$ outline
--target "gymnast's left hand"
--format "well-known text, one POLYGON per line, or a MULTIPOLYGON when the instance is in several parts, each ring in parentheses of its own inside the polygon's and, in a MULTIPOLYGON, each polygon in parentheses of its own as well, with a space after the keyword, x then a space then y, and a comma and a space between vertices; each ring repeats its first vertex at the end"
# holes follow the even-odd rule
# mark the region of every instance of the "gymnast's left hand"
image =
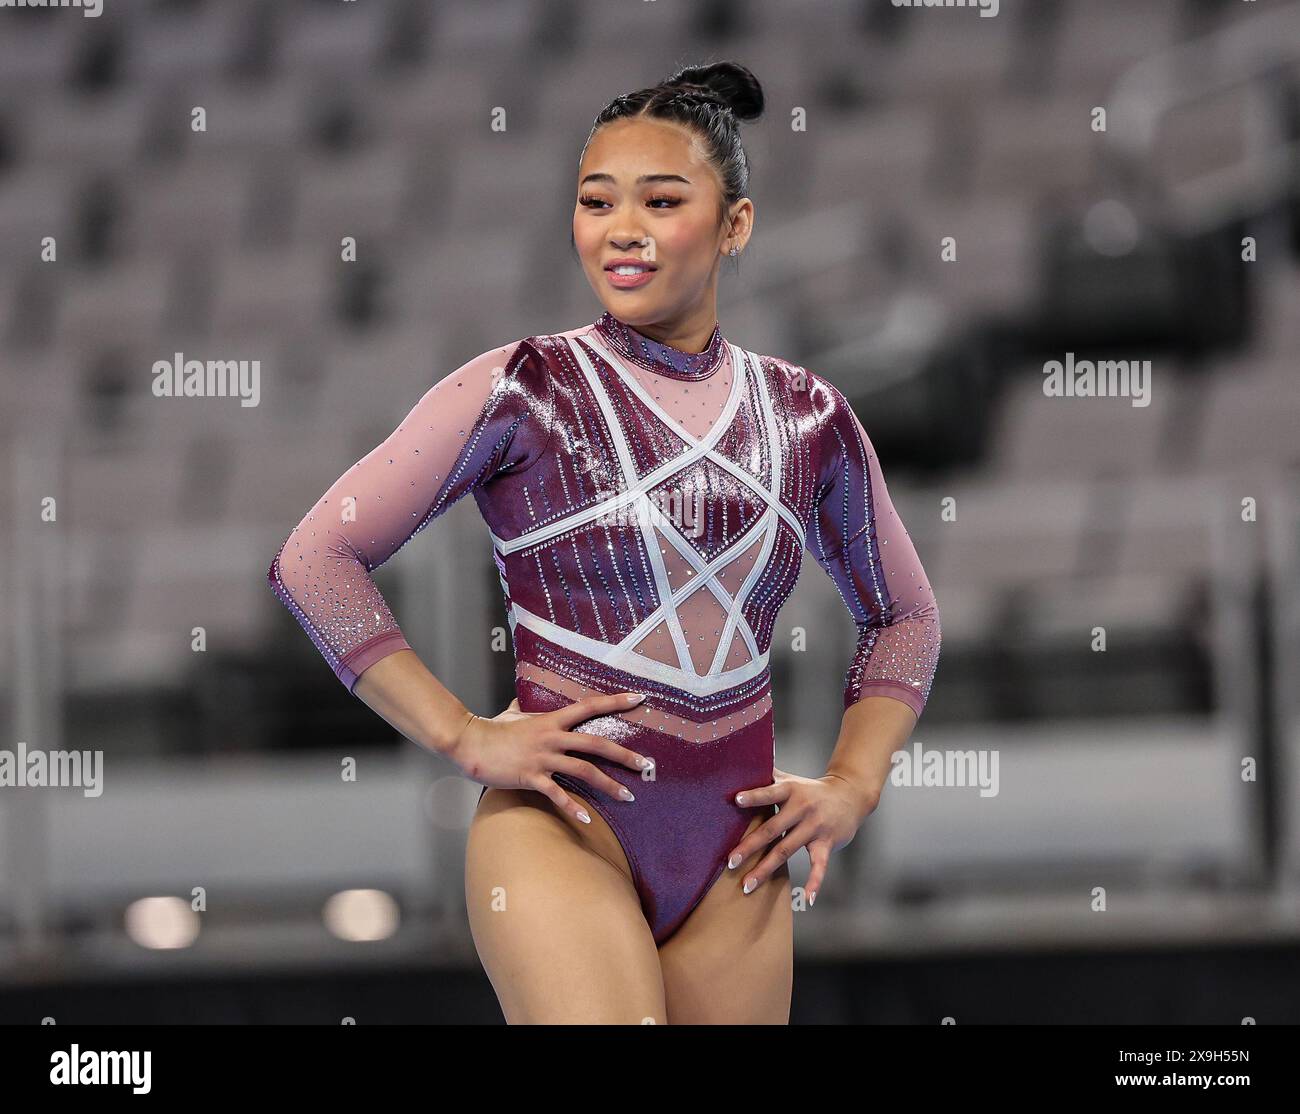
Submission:
POLYGON ((751 893, 802 847, 807 847, 812 866, 805 888, 811 906, 823 881, 830 854, 851 842, 860 824, 878 805, 879 791, 868 791, 833 773, 814 779, 774 769, 774 782, 767 786, 746 790, 736 795, 736 803, 748 808, 779 805, 779 811, 744 837, 728 857, 728 866, 732 870, 755 852, 777 841, 755 867, 745 873, 744 893, 751 893))

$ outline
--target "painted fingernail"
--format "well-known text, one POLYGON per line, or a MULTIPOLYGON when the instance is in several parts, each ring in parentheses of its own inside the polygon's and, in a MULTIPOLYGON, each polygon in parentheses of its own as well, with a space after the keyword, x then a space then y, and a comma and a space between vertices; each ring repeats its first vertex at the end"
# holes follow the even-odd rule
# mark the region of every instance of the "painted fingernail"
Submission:
POLYGON ((756 887, 756 883, 753 878, 746 880, 743 890, 744 895, 749 893, 756 887))
POLYGON ((584 810, 579 810, 576 814, 581 821, 590 825, 591 821, 590 817, 584 810))
POLYGON ((630 705, 634 705, 645 699, 647 694, 643 693, 628 694, 627 703, 630 705))
POLYGON ((644 769, 648 769, 652 764, 650 760, 644 756, 638 756, 636 761, 639 768, 644 769))
POLYGON ((635 799, 634 795, 625 786, 620 786, 619 795, 624 801, 634 801, 635 799))
POLYGON ((732 855, 728 862, 728 869, 735 869, 741 861, 741 855, 738 853, 732 855))
POLYGON ((809 896, 809 904, 810 908, 815 904, 816 891, 810 891, 809 896))
POLYGON ((744 793, 738 793, 735 798, 735 802, 739 805, 744 805, 744 793))

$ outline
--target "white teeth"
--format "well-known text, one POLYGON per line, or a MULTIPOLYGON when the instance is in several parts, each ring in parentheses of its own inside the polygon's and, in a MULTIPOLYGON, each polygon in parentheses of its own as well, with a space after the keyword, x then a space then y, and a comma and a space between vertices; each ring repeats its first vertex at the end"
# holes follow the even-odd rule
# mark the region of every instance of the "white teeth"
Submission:
POLYGON ((613 272, 620 275, 636 275, 648 271, 648 268, 631 265, 621 265, 612 268, 613 272))

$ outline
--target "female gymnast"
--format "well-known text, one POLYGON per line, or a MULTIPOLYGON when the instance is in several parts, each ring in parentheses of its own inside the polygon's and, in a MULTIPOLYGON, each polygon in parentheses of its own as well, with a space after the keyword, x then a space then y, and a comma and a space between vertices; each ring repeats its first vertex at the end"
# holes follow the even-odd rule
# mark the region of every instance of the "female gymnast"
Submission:
POLYGON ((937 606, 914 548, 891 503, 871 441, 841 392, 813 371, 743 349, 722 336, 715 309, 720 261, 744 250, 755 220, 738 123, 762 113, 762 87, 745 66, 724 62, 684 69, 659 85, 615 98, 597 117, 579 163, 572 242, 603 311, 595 322, 566 332, 526 337, 478 355, 429 388, 390 436, 336 481, 284 541, 267 579, 348 689, 405 736, 444 755, 483 789, 468 835, 465 888, 471 931, 508 1023, 789 1023, 794 907, 786 862, 802 846, 809 850, 808 907, 823 883, 830 853, 848 843, 878 802, 893 752, 906 743, 928 698, 941 643, 937 606), (422 665, 368 574, 468 491, 487 525, 506 603, 516 665, 516 701, 492 718, 475 715, 422 665), (776 770, 768 661, 777 614, 795 584, 805 547, 834 581, 859 631, 845 679, 843 723, 825 775, 813 779, 776 770))

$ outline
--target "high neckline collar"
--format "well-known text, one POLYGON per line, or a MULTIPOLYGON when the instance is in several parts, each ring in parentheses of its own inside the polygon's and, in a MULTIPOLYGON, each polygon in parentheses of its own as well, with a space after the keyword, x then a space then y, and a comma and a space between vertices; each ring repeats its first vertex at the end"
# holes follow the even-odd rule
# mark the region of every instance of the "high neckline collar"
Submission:
POLYGON ((701 380, 707 378, 720 366, 726 345, 720 329, 720 324, 716 324, 704 351, 697 353, 688 352, 656 341, 623 322, 606 309, 595 323, 596 327, 619 355, 641 367, 654 373, 681 380, 701 380))

